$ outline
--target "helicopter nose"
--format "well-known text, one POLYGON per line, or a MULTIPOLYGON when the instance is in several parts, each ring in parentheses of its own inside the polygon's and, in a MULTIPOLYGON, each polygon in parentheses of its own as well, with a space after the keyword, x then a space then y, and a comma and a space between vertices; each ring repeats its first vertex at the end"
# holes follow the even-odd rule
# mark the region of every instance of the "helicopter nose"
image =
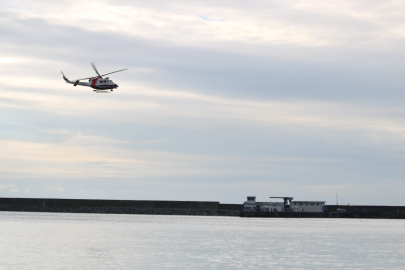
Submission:
POLYGON ((120 87, 116 84, 113 86, 116 88, 120 87))

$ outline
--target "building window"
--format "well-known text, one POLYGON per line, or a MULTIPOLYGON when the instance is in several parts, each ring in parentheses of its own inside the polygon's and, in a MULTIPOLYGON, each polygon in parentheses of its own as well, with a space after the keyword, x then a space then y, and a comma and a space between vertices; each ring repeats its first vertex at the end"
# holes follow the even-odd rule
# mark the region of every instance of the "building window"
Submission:
POLYGON ((299 203, 299 205, 303 205, 303 203, 299 203))

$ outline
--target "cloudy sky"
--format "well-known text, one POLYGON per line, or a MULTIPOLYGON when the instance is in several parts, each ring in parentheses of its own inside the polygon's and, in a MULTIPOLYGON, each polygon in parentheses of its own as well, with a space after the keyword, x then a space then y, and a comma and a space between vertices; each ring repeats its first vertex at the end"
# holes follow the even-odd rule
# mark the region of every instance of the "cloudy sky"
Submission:
POLYGON ((337 192, 340 203, 405 205, 405 173, 405 91, 404 87, 405 61, 405 1, 340 1, 330 2, 318 0, 292 1, 137 1, 72 1, 68 0, 6 1, 0 0, 0 197, 99 198, 106 199, 205 200, 227 203, 242 203, 248 195, 256 195, 260 201, 267 201, 269 196, 291 196, 300 200, 324 200, 335 205, 337 192), (69 79, 94 76, 90 62, 95 62, 100 72, 105 73, 124 68, 130 70, 109 76, 120 87, 111 94, 96 94, 89 88, 65 84, 60 73, 61 69, 69 79))

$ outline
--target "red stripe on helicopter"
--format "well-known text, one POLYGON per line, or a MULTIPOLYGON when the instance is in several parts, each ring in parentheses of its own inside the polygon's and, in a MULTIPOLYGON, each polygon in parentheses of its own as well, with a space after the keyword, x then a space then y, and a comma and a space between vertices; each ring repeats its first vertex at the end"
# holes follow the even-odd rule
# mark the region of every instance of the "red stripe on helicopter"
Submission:
POLYGON ((96 84, 98 79, 100 78, 94 78, 91 85, 93 87, 95 87, 96 84))

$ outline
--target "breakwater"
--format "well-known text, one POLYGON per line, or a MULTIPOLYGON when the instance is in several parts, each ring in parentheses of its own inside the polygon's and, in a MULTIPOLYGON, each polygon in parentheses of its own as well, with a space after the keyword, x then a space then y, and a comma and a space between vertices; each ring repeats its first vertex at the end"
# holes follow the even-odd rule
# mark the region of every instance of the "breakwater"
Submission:
POLYGON ((335 212, 339 213, 340 217, 345 218, 367 218, 398 219, 405 219, 405 206, 386 206, 364 205, 328 205, 326 209, 329 212, 335 212))
POLYGON ((210 216, 239 216, 240 212, 238 211, 218 211, 203 209, 160 208, 143 208, 121 207, 77 207, 73 208, 69 207, 61 208, 56 207, 50 208, 51 207, 31 206, 18 206, 2 205, 0 207, 0 211, 13 211, 36 212, 73 213, 92 213, 115 214, 136 214, 159 215, 187 215, 210 216))
POLYGON ((405 212, 405 206, 386 206, 364 205, 327 205, 326 208, 328 212, 337 212, 343 210, 346 212, 359 213, 398 213, 405 212))
POLYGON ((270 218, 358 218, 391 219, 405 219, 405 212, 263 212, 257 211, 259 212, 242 211, 240 215, 242 217, 270 218))
POLYGON ((165 201, 143 200, 102 200, 80 199, 63 199, 41 198, 0 198, 0 211, 50 212, 71 213, 94 213, 117 214, 135 214, 158 215, 187 215, 210 216, 230 216, 274 218, 360 218, 405 219, 405 206, 382 206, 352 205, 348 206, 340 205, 328 205, 325 212, 266 212, 260 211, 254 212, 250 212, 243 211, 243 204, 223 204, 213 201, 165 201))
POLYGON ((164 201, 142 200, 99 200, 77 199, 21 198, 0 198, 0 211, 15 211, 38 212, 53 212, 76 213, 95 213, 118 214, 137 214, 160 215, 190 215, 213 216, 239 216, 243 208, 242 204, 220 204, 219 202, 203 201, 164 201))

